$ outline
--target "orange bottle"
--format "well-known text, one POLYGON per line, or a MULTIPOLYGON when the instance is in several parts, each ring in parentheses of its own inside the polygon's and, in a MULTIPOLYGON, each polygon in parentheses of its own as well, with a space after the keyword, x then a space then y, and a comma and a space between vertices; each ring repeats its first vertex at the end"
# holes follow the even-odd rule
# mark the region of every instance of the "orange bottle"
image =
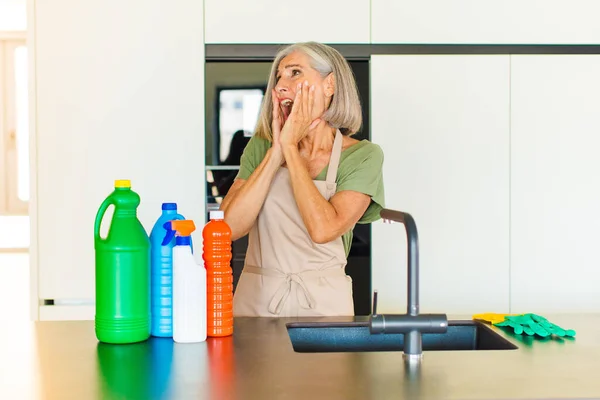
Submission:
POLYGON ((230 263, 232 258, 231 241, 231 229, 225 221, 223 211, 210 211, 210 220, 203 229, 203 258, 207 274, 207 336, 212 337, 228 336, 233 334, 233 275, 230 263))

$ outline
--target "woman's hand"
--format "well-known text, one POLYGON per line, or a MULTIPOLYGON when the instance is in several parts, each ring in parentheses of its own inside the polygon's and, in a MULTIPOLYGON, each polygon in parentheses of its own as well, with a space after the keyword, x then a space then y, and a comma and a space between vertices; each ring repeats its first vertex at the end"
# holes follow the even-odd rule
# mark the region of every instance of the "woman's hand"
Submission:
POLYGON ((274 89, 272 89, 272 127, 271 125, 273 140, 273 144, 274 146, 279 144, 279 137, 281 132, 281 128, 283 124, 283 117, 282 112, 280 106, 280 102, 274 89))
POLYGON ((275 90, 272 88, 272 104, 273 108, 272 113, 272 127, 271 125, 273 141, 272 150, 273 157, 278 161, 278 165, 283 165, 284 159, 282 149, 280 143, 280 139, 281 129, 283 125, 284 121, 280 105, 280 103, 275 90))
POLYGON ((319 124, 320 120, 318 112, 315 108, 315 86, 309 86, 307 80, 303 83, 299 84, 296 92, 296 96, 293 104, 291 112, 282 129, 279 124, 278 141, 281 146, 293 146, 297 147, 298 143, 313 129, 319 124))

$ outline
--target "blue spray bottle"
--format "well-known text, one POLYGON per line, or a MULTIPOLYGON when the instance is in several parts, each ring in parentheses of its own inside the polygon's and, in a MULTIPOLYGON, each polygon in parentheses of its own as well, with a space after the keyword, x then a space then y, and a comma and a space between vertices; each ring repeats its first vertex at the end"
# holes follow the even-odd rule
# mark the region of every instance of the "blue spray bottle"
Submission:
POLYGON ((173 220, 185 220, 183 216, 177 213, 177 203, 162 203, 162 213, 154 225, 150 235, 151 249, 151 335, 157 337, 172 337, 172 288, 173 266, 173 248, 175 245, 175 239, 165 228, 166 223, 173 220), (169 236, 169 240, 164 239, 169 236))

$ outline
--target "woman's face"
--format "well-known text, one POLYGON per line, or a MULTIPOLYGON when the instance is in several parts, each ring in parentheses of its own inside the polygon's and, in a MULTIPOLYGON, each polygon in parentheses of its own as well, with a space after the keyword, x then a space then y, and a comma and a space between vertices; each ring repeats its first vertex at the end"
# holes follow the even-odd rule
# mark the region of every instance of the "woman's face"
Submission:
POLYGON ((331 74, 327 77, 323 78, 318 71, 311 67, 308 56, 300 52, 293 52, 281 60, 277 70, 275 92, 284 120, 287 120, 291 112, 296 93, 300 84, 304 85, 304 81, 308 81, 308 88, 313 85, 315 86, 314 93, 314 106, 315 108, 313 118, 315 119, 321 116, 326 110, 333 94, 333 82, 331 74))

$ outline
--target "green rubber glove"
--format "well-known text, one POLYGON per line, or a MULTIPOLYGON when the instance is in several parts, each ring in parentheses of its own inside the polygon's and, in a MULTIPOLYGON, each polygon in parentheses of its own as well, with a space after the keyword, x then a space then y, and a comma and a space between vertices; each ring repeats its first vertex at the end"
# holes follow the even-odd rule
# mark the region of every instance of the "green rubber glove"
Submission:
POLYGON ((515 334, 521 334, 524 332, 528 335, 538 335, 542 337, 547 337, 551 335, 562 337, 568 336, 573 338, 576 334, 575 330, 566 330, 550 322, 544 317, 534 314, 529 313, 515 316, 506 316, 504 321, 493 324, 496 326, 501 326, 513 328, 515 334))

